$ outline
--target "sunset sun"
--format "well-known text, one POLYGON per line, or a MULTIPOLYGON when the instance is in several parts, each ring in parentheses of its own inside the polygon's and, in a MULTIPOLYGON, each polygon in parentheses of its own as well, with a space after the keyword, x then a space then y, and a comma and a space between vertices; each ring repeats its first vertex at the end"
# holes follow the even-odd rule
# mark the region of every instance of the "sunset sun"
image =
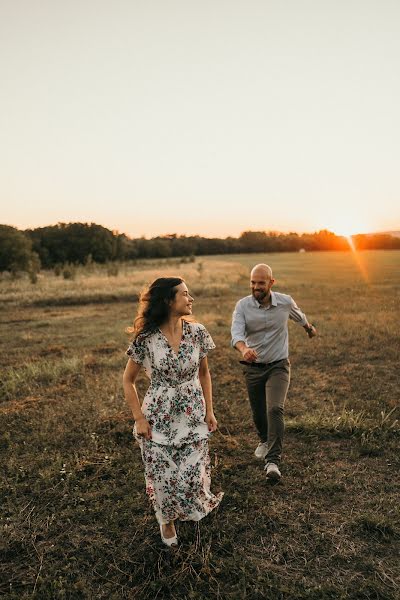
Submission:
POLYGON ((360 234, 367 233, 371 230, 371 226, 368 226, 368 224, 362 222, 354 215, 355 218, 352 219, 353 215, 344 215, 343 218, 337 219, 336 222, 331 224, 331 229, 336 235, 344 237, 348 239, 355 235, 360 234))
POLYGON ((351 238, 351 236, 356 234, 358 230, 354 228, 350 227, 344 227, 342 228, 336 228, 334 232, 335 232, 336 235, 341 236, 347 238, 351 238))

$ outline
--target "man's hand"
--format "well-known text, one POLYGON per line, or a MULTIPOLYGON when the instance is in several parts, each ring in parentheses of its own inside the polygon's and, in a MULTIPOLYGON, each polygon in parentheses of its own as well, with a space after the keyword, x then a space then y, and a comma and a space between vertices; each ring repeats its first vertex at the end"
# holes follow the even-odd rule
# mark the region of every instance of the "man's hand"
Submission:
POLYGON ((243 359, 247 362, 254 362, 257 358, 257 353, 254 349, 248 348, 246 345, 241 351, 243 359))
POLYGON ((309 338, 312 338, 316 336, 317 335, 317 331, 314 325, 308 323, 308 324, 304 326, 304 328, 309 338))

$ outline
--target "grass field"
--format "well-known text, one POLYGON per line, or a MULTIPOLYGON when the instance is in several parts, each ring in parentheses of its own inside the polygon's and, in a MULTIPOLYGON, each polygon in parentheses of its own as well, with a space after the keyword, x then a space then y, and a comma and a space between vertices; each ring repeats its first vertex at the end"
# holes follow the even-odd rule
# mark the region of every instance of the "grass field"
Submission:
MULTIPOLYGON (((12 599, 39 598, 182 599, 394 599, 399 597, 399 358, 399 251, 352 253, 315 253, 206 257, 187 264, 169 261, 120 266, 118 275, 110 276, 105 267, 78 270, 75 280, 66 280, 49 273, 40 276, 35 286, 27 280, 0 280, 1 364, 0 399, 2 485, 0 595, 12 599), (220 428, 212 438, 213 490, 226 492, 220 508, 198 524, 179 524, 180 549, 172 552, 161 545, 158 528, 145 495, 141 456, 131 434, 132 422, 123 398, 121 381, 128 338, 125 332, 136 312, 135 300, 143 285, 162 273, 183 275, 195 298, 195 315, 210 331, 218 347, 209 357, 214 387, 214 405, 220 428), (318 328, 319 336, 310 341, 300 327, 290 324, 292 379, 286 406, 286 430, 282 482, 271 487, 264 478, 263 465, 252 454, 257 443, 237 355, 230 347, 230 317, 236 300, 248 293, 249 267, 260 261, 270 263, 277 281, 275 290, 290 293, 318 328)), ((142 376, 138 385, 142 395, 147 385, 142 376)))

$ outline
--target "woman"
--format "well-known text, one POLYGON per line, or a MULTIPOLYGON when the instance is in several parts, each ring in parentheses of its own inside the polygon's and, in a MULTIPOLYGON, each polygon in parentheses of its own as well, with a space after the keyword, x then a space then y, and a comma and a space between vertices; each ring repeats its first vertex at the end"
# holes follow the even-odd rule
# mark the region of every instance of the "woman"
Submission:
POLYGON ((211 337, 203 325, 188 321, 194 303, 182 278, 164 277, 155 280, 140 298, 139 310, 132 329, 127 330, 134 333, 134 339, 127 351, 129 358, 123 377, 124 392, 135 421, 134 434, 139 443, 145 468, 146 490, 153 505, 160 528, 162 541, 169 546, 177 544, 177 537, 174 523, 176 519, 199 521, 219 504, 223 494, 213 495, 210 491, 210 463, 208 449, 208 435, 217 429, 217 422, 213 412, 211 379, 207 362, 207 352, 215 347, 211 337), (135 386, 135 382, 142 365, 151 382, 141 407, 135 386))

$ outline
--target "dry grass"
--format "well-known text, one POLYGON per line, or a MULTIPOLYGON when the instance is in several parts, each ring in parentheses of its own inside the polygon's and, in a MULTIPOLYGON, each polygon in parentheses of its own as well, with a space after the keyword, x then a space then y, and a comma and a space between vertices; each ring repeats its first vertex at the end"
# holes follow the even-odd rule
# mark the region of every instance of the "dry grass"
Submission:
MULTIPOLYGON (((161 546, 155 520, 145 498, 141 460, 130 431, 132 423, 122 397, 121 378, 127 341, 124 330, 134 317, 134 302, 89 303, 111 287, 113 294, 136 294, 143 284, 168 270, 165 265, 131 266, 112 279, 99 271, 67 282, 51 276, 37 288, 27 282, 1 283, 1 293, 7 298, 1 318, 2 400, 0 407, 3 481, 1 492, 3 534, 0 593, 7 599, 43 598, 212 599, 396 599, 399 594, 399 568, 396 551, 399 541, 398 486, 398 378, 399 332, 397 309, 399 297, 398 252, 363 253, 362 257, 365 280, 351 254, 337 254, 210 257, 178 268, 195 294, 197 318, 209 328, 218 346, 210 358, 220 430, 212 438, 213 489, 226 491, 220 509, 198 525, 183 523, 179 526, 180 548, 172 553, 161 546), (319 328, 320 336, 310 341, 299 327, 290 325, 292 378, 286 409, 287 429, 282 482, 272 487, 266 483, 261 463, 252 456, 256 442, 237 356, 229 347, 229 322, 235 300, 246 293, 248 267, 261 260, 271 262, 278 280, 277 289, 292 294, 319 328), (63 299, 74 294, 88 303, 63 307, 63 299)), ((141 378, 142 394, 147 383, 141 378)))
POLYGON ((9 278, 0 279, 0 301, 14 305, 22 304, 43 306, 60 305, 75 305, 106 302, 125 301, 136 298, 142 289, 157 277, 164 276, 175 276, 182 277, 190 283, 194 293, 201 294, 207 285, 207 296, 219 290, 226 290, 248 273, 241 263, 220 259, 198 258, 193 263, 183 263, 176 259, 165 260, 157 265, 152 261, 138 263, 123 263, 117 266, 117 275, 109 276, 109 267, 100 265, 89 267, 76 267, 76 278, 66 280, 50 271, 39 273, 37 284, 32 284, 26 275, 14 280, 9 278))

